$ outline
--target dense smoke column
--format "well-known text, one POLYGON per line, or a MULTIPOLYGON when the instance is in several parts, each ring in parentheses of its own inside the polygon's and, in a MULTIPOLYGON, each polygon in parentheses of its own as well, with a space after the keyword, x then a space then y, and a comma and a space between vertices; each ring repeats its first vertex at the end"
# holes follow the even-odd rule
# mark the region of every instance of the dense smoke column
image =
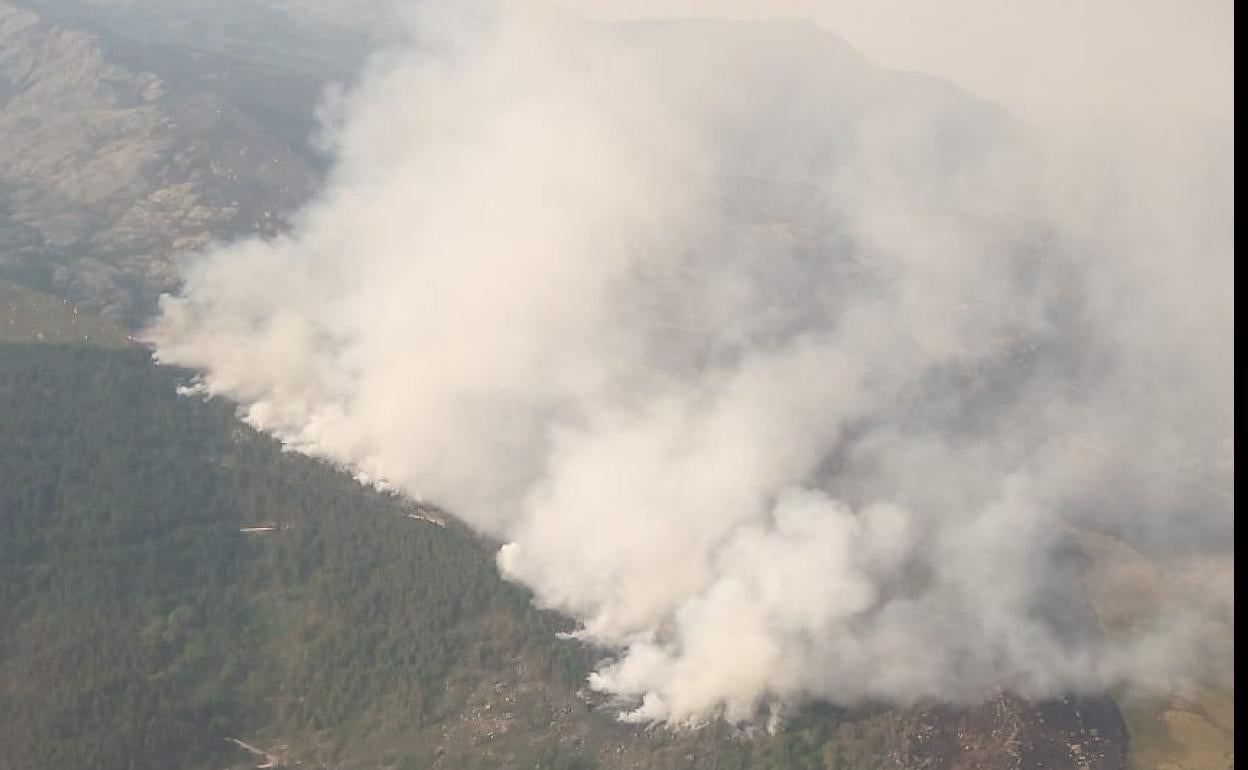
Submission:
POLYGON ((1203 606, 1116 638, 1102 636, 1083 598, 1069 538, 1086 529, 1110 532, 1166 558, 1180 544, 1186 558, 1219 555, 1233 524, 1231 313, 1230 177, 1217 166, 1160 157, 1156 179, 1126 179, 1108 158, 1056 173, 1052 149, 1000 109, 936 80, 878 69, 834 36, 807 25, 696 23, 605 26, 482 8, 421 23, 421 44, 382 56, 356 91, 338 102, 329 130, 338 161, 324 195, 303 212, 290 236, 224 245, 189 262, 182 296, 166 298, 149 336, 161 361, 200 369, 202 391, 236 399, 246 420, 296 447, 440 504, 506 544, 498 555, 502 573, 531 587, 538 601, 579 619, 584 637, 619 652, 590 683, 621 698, 636 719, 694 722, 720 714, 735 721, 796 698, 974 700, 1001 689, 1040 696, 1184 676, 1213 620, 1203 606), (1153 194, 1182 178, 1209 200, 1153 194))

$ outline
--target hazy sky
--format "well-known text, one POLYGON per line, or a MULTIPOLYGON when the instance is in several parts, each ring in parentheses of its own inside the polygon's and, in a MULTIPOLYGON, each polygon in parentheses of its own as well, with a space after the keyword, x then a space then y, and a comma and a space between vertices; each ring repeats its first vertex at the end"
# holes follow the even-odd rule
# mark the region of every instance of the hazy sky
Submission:
POLYGON ((837 32, 879 64, 946 77, 979 94, 1005 104, 1022 116, 1046 127, 1078 126, 1118 113, 1191 113, 1233 119, 1234 10, 1232 0, 1013 0, 1004 3, 997 0, 882 0, 866 3, 844 0, 563 0, 581 13, 606 18, 634 18, 683 16, 792 17, 811 19, 837 32))

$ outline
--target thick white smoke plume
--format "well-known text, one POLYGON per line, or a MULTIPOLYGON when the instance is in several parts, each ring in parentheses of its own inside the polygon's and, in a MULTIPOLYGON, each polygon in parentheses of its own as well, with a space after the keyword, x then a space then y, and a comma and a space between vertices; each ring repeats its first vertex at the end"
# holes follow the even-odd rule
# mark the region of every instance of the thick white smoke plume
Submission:
POLYGON ((1173 132, 1141 153, 1075 155, 1041 142, 999 109, 938 80, 876 68, 834 35, 805 24, 776 22, 582 23, 558 16, 481 7, 420 19, 412 46, 379 57, 358 88, 332 105, 328 135, 339 159, 323 195, 299 216, 290 236, 224 245, 190 262, 182 296, 166 298, 150 335, 161 361, 201 369, 203 390, 237 400, 247 421, 302 449, 441 505, 501 541, 500 570, 583 624, 583 636, 618 651, 590 683, 630 704, 633 717, 674 722, 750 718, 765 706, 799 699, 974 699, 1001 688, 1038 696, 1183 675, 1208 642, 1204 608, 1187 607, 1123 636, 1105 637, 1084 601, 1069 537, 1085 528, 1114 534, 1164 558, 1227 554, 1233 523, 1232 184, 1230 127, 1193 139, 1173 132))

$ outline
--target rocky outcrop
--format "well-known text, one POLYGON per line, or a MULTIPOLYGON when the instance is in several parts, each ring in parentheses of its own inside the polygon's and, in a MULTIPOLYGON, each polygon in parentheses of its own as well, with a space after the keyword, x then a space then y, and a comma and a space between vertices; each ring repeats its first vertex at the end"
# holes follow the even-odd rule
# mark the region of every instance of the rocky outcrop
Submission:
POLYGON ((284 216, 312 193, 319 175, 305 141, 320 85, 307 77, 266 69, 264 78, 252 76, 246 65, 213 55, 112 42, 89 31, 54 24, 32 11, 0 1, 0 137, 0 268, 0 275, 53 292, 133 324, 149 311, 156 296, 176 285, 176 255, 237 234, 277 232, 284 216), (264 88, 282 98, 265 98, 264 88))

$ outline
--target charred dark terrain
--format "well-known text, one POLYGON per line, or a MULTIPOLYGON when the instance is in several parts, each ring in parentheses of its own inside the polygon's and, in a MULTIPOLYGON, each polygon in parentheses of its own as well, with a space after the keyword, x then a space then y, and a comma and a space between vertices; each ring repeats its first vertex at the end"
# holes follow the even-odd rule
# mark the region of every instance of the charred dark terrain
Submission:
MULTIPOLYGON (((215 241, 280 233, 324 178, 328 162, 314 140, 316 107, 327 84, 350 81, 371 41, 365 27, 337 28, 317 3, 193 3, 91 3, 0 0, 0 417, 0 769, 230 767, 667 769, 768 768, 986 770, 1069 768, 1124 770, 1140 733, 1158 766, 1187 767, 1168 704, 1136 708, 1131 726, 1111 696, 1033 703, 1005 694, 979 706, 839 707, 815 702, 787 716, 778 729, 716 723, 690 732, 623 724, 612 706, 585 697, 582 680, 603 652, 558 637, 571 621, 533 608, 528 592, 499 578, 490 544, 440 512, 428 515, 400 498, 363 487, 340 469, 292 453, 236 421, 232 405, 176 395, 190 374, 153 365, 147 350, 125 340, 152 312, 158 295, 178 287, 177 258, 215 241)), ((1220 702, 1196 699, 1180 708, 1214 768, 1229 767, 1234 725, 1220 702)), ((744 193, 729 203, 768 223, 766 183, 743 179, 744 193)), ((827 233, 806 232, 797 221, 786 234, 823 249, 827 233)))

